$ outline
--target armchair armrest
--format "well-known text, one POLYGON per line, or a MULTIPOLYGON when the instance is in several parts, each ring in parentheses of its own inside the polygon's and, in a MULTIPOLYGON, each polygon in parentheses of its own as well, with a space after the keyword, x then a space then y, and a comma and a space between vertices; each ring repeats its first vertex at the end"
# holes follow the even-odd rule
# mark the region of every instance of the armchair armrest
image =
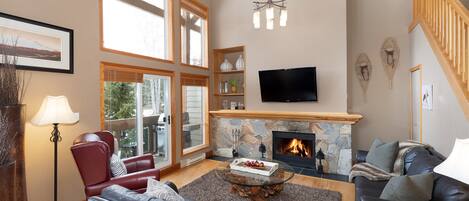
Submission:
POLYGON ((122 160, 126 167, 128 173, 132 173, 150 169, 152 169, 155 167, 154 163, 154 159, 153 155, 149 154, 145 154, 147 155, 138 156, 125 159, 122 160))
POLYGON ((156 169, 151 169, 143 171, 142 171, 125 175, 123 176, 111 178, 109 181, 95 185, 85 187, 86 194, 92 196, 101 194, 101 191, 105 188, 112 185, 117 185, 133 190, 145 189, 147 185, 147 182, 148 178, 152 178, 158 180, 160 179, 160 170, 156 169))
POLYGON ((382 199, 369 196, 362 196, 361 199, 361 201, 387 201, 389 200, 384 200, 382 199))
POLYGON ((368 151, 358 150, 356 154, 356 162, 359 163, 365 163, 366 161, 366 156, 367 158, 368 151))

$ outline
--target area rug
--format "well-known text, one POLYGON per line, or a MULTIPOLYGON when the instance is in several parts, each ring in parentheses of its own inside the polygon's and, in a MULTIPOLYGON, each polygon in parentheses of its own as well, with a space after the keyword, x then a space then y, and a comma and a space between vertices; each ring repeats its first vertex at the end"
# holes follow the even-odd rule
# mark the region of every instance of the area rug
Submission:
MULTIPOLYGON (((231 192, 231 185, 217 177, 215 171, 212 171, 183 187, 179 191, 180 195, 193 201, 249 201, 249 199, 241 197, 237 194, 231 192)), ((284 190, 280 193, 268 199, 270 201, 341 201, 341 193, 326 190, 311 188, 299 185, 287 183, 284 187, 284 190)))

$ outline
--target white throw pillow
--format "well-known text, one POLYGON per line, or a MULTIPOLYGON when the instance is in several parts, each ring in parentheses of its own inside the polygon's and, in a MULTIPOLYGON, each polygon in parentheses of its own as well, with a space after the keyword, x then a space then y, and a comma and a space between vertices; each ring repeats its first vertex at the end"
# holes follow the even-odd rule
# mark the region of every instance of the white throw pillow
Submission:
POLYGON ((149 178, 147 184, 147 189, 145 193, 147 195, 152 196, 165 201, 184 201, 184 198, 182 197, 171 188, 168 186, 154 179, 149 178))
POLYGON ((447 159, 439 165, 434 168, 434 172, 455 179, 464 183, 469 184, 469 160, 467 159, 467 155, 469 152, 469 139, 462 140, 460 139, 456 139, 455 144, 451 153, 447 159))
POLYGON ((110 159, 110 165, 112 176, 115 177, 122 176, 127 174, 127 170, 125 165, 121 159, 115 154, 113 154, 110 159))

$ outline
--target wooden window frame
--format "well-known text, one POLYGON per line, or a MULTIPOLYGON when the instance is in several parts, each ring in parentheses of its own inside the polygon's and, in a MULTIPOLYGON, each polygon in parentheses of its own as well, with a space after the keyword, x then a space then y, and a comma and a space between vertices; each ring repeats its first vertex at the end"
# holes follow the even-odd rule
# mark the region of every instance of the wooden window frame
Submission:
POLYGON ((177 151, 177 139, 176 116, 176 84, 175 75, 174 71, 162 70, 148 68, 144 67, 128 65, 108 62, 101 62, 100 65, 100 124, 101 130, 105 130, 105 111, 104 113, 105 105, 105 93, 104 89, 105 77, 105 70, 113 70, 125 72, 148 74, 154 75, 167 76, 171 78, 171 89, 170 87, 171 101, 172 102, 171 107, 171 143, 170 147, 171 153, 170 165, 163 167, 162 170, 170 169, 177 165, 176 159, 177 151))
POLYGON ((181 0, 180 2, 180 6, 179 13, 178 17, 180 17, 180 25, 179 27, 180 31, 179 38, 180 44, 179 59, 180 65, 187 67, 190 67, 200 69, 209 70, 209 39, 209 10, 207 6, 200 2, 195 0, 181 0), (182 56, 183 52, 182 45, 182 25, 183 19, 182 21, 181 15, 182 9, 186 10, 200 17, 205 20, 205 25, 206 29, 202 37, 203 37, 204 43, 204 51, 203 58, 206 64, 201 66, 188 64, 183 62, 182 56))
POLYGON ((183 88, 185 86, 191 86, 189 85, 184 85, 182 82, 183 79, 204 79, 207 90, 203 97, 204 101, 204 111, 203 109, 204 115, 203 129, 204 131, 203 135, 204 137, 203 144, 186 149, 188 151, 184 151, 184 142, 183 121, 182 117, 179 125, 180 127, 179 129, 181 133, 181 145, 180 143, 181 158, 199 153, 206 152, 210 151, 210 146, 211 142, 210 137, 210 115, 209 111, 210 101, 210 81, 209 76, 192 74, 186 73, 181 73, 180 89, 181 105, 180 103, 181 111, 181 118, 184 105, 183 88))
POLYGON ((174 64, 174 27, 173 14, 174 10, 173 5, 173 0, 166 0, 168 9, 168 14, 167 18, 168 26, 167 34, 168 38, 167 37, 168 50, 167 48, 168 53, 167 58, 160 58, 133 53, 125 51, 108 48, 104 47, 104 43, 103 10, 103 0, 99 0, 99 4, 100 38, 100 50, 111 53, 116 54, 132 57, 144 59, 161 62, 167 63, 174 64))

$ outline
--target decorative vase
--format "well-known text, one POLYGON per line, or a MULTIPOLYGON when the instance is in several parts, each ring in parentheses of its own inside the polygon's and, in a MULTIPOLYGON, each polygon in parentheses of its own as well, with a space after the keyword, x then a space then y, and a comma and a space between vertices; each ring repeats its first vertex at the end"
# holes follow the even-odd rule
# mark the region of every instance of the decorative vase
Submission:
MULTIPOLYGON (((6 106, 0 108, 0 114, 4 118, 0 118, 0 121, 5 121, 0 123, 0 132, 8 136, 15 136, 14 145, 11 151, 11 160, 14 161, 14 171, 12 175, 13 179, 14 185, 5 186, 0 185, 0 189, 5 190, 6 191, 0 191, 0 198, 4 199, 4 192, 12 192, 14 195, 14 201, 27 201, 27 192, 26 187, 25 168, 24 145, 25 111, 25 105, 17 105, 15 106, 6 106)), ((5 175, 0 175, 2 181, 5 175)))
POLYGON ((236 68, 236 70, 240 70, 240 71, 245 69, 245 61, 242 55, 240 55, 237 60, 235 64, 236 68))
POLYGON ((233 65, 227 60, 229 59, 225 59, 223 63, 221 64, 220 69, 220 70, 224 72, 233 70, 233 65))
POLYGON ((1 166, 0 167, 0 195, 2 200, 7 201, 14 201, 18 200, 15 195, 16 193, 15 188, 16 178, 15 180, 16 174, 16 164, 14 161, 1 166))
POLYGON ((232 85, 231 88, 232 93, 237 93, 237 87, 234 85, 232 85))

